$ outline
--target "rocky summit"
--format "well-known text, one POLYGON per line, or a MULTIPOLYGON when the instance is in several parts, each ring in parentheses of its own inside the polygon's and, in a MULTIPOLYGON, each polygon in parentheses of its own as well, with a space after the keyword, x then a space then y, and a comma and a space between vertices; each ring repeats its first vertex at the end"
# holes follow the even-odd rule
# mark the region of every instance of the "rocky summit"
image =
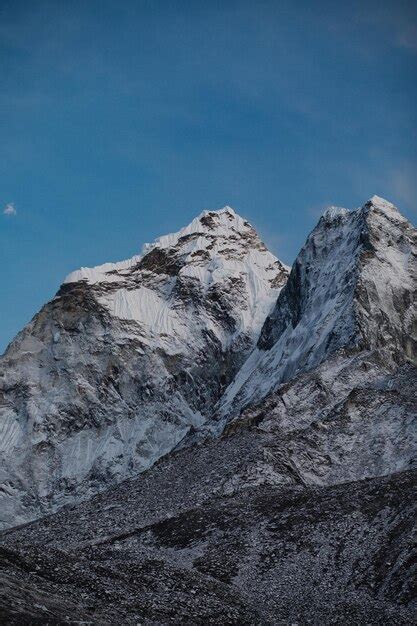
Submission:
POLYGON ((375 195, 358 210, 326 209, 290 270, 267 250, 250 224, 229 208, 201 213, 187 228, 145 245, 141 254, 127 261, 79 270, 69 275, 56 295, 15 338, 0 361, 1 533, 0 540, 1 575, 0 612, 4 623, 179 624, 415 624, 416 599, 413 536, 415 518, 417 385, 417 232, 392 204, 375 195))

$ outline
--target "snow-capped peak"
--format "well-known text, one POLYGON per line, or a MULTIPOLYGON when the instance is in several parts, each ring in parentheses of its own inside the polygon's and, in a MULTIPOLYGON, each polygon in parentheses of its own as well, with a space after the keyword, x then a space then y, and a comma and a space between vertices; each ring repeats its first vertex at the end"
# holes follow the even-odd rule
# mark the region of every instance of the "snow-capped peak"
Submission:
MULTIPOLYGON (((394 204, 379 196, 374 195, 361 207, 355 211, 365 211, 375 210, 381 212, 389 218, 403 222, 407 221, 405 217, 400 213, 394 204)), ((333 221, 342 221, 347 218, 350 214, 354 212, 342 207, 336 206, 330 206, 325 209, 322 215, 323 220, 329 223, 333 221)))
POLYGON ((396 221, 403 222, 407 222, 407 219, 402 215, 394 204, 381 197, 373 195, 364 206, 365 210, 374 209, 378 210, 386 215, 390 219, 396 221))
POLYGON ((406 354, 411 360, 417 360, 415 344, 411 338, 415 315, 415 307, 413 298, 415 269, 415 230, 391 203, 374 195, 362 208, 353 211, 332 207, 327 210, 309 236, 294 264, 287 282, 278 299, 274 310, 264 324, 257 346, 221 399, 220 414, 225 415, 237 412, 249 402, 257 402, 278 385, 299 373, 313 368, 341 349, 351 350, 389 348, 389 357, 394 359, 396 353, 406 354))
POLYGON ((227 206, 218 211, 204 211, 187 226, 176 233, 161 237, 145 248, 142 255, 117 263, 79 270, 71 274, 56 296, 13 342, 0 373, 0 428, 9 442, 7 458, 0 460, 0 470, 7 479, 7 493, 0 505, 3 519, 24 521, 28 515, 38 515, 42 497, 46 500, 46 510, 102 489, 146 468, 175 447, 191 429, 197 429, 211 416, 213 407, 258 339, 260 330, 288 276, 288 270, 264 245, 251 225, 227 206), (23 503, 27 489, 35 490, 41 484, 30 513, 23 503), (4 389, 12 389, 13 399, 2 402, 4 389), (34 442, 47 441, 48 455, 34 442))
POLYGON ((136 267, 142 258, 156 248, 161 249, 167 249, 181 246, 182 251, 191 253, 197 250, 211 250, 210 257, 218 251, 216 247, 213 251, 213 241, 224 242, 229 239, 235 242, 242 236, 252 233, 257 237, 250 224, 238 214, 228 205, 218 210, 204 210, 185 227, 176 232, 159 237, 152 242, 144 244, 140 255, 136 255, 129 259, 118 262, 101 264, 92 268, 84 267, 72 272, 65 278, 64 283, 71 283, 86 280, 91 284, 102 282, 114 282, 117 278, 117 273, 131 270, 131 268, 136 267))
POLYGON ((349 214, 349 210, 345 208, 336 206, 328 206, 322 215, 322 218, 326 221, 330 222, 336 219, 342 219, 349 214))
POLYGON ((153 333, 164 333, 174 338, 182 327, 182 341, 189 331, 178 316, 177 307, 170 304, 178 290, 186 289, 188 299, 198 292, 198 298, 208 296, 217 289, 229 294, 242 287, 245 294, 245 301, 237 312, 237 329, 255 338, 264 320, 287 278, 288 270, 265 246, 249 223, 229 207, 225 207, 216 211, 205 210, 189 224, 177 232, 157 238, 153 243, 145 244, 141 255, 115 264, 108 263, 94 268, 82 268, 66 277, 65 283, 86 282, 97 287, 99 301, 113 315, 121 319, 128 319, 151 327, 153 333))
POLYGON ((218 210, 205 210, 192 220, 192 222, 177 232, 173 233, 157 238, 154 242, 145 244, 142 250, 142 255, 146 254, 151 250, 155 248, 170 248, 176 246, 182 239, 191 235, 201 234, 203 236, 207 234, 217 237, 227 238, 234 233, 244 233, 251 229, 250 224, 240 216, 229 206, 226 206, 218 210))

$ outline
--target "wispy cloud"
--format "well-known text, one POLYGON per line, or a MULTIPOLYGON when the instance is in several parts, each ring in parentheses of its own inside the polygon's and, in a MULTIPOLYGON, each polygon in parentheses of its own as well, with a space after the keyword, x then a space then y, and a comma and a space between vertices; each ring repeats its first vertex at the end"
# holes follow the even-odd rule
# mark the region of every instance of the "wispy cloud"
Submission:
POLYGON ((318 220, 328 208, 335 206, 334 203, 330 202, 323 202, 322 204, 318 204, 311 206, 309 206, 306 210, 309 216, 310 216, 316 220, 318 220))
POLYGON ((401 168, 395 169, 391 172, 391 176, 390 181, 394 192, 401 202, 402 202, 415 213, 417 210, 417 189, 416 176, 417 168, 416 164, 410 161, 410 162, 403 163, 401 168))
POLYGON ((406 23, 404 24, 400 24, 397 30, 397 45, 401 47, 406 49, 411 52, 417 52, 417 23, 406 23))
POLYGON ((4 208, 3 213, 4 215, 9 216, 15 216, 17 213, 17 211, 13 203, 8 203, 4 208))

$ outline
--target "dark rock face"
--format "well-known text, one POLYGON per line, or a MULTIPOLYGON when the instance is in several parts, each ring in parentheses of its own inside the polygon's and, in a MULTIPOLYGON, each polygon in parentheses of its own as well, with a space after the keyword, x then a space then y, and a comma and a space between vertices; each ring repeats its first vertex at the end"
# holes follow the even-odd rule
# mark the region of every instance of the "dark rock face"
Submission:
POLYGON ((178 276, 182 265, 171 255, 169 251, 163 249, 155 248, 148 253, 138 263, 136 267, 137 270, 147 270, 157 274, 172 276, 178 276))

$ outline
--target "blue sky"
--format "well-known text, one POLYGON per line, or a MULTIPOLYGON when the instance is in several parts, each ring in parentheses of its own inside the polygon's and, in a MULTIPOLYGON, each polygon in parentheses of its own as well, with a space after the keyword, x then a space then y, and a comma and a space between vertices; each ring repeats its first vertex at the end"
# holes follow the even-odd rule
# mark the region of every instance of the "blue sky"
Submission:
POLYGON ((417 86, 417 10, 414 2, 395 2, 227 1, 72 1, 0 1, 0 281, 0 352, 46 300, 53 296, 66 274, 78 267, 126 258, 141 250, 142 243, 187 224, 200 210, 230 205, 256 225, 269 247, 285 261, 291 263, 324 207, 333 204, 355 208, 375 193, 391 200, 414 222, 417 210, 416 96, 417 86))

